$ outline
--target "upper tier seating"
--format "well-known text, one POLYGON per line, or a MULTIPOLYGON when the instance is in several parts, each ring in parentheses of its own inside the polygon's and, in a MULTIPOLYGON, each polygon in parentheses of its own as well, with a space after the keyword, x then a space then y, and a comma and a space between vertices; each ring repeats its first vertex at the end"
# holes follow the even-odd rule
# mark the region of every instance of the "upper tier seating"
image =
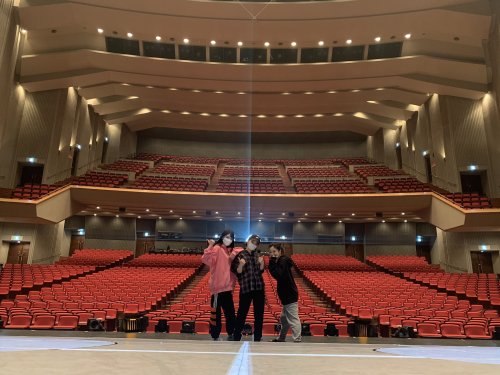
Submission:
POLYGON ((430 265, 424 257, 396 255, 382 255, 380 256, 370 256, 366 258, 366 262, 375 266, 394 273, 413 272, 431 272, 435 273, 444 271, 439 268, 439 265, 430 265))
POLYGON ((136 258, 131 261, 124 264, 124 266, 129 267, 181 267, 196 268, 201 266, 201 256, 198 254, 145 254, 136 258))
POLYGON ((126 250, 93 249, 84 249, 80 250, 76 250, 75 253, 68 258, 61 259, 56 264, 86 265, 101 266, 107 267, 119 264, 127 260, 132 259, 133 255, 132 251, 126 250))
POLYGON ((277 181, 259 181, 253 180, 249 182, 244 180, 234 180, 220 179, 217 188, 217 192, 226 193, 261 193, 282 194, 286 193, 285 186, 281 180, 277 181))
POLYGON ((292 259, 295 264, 301 271, 310 270, 349 271, 358 271, 375 272, 375 269, 354 258, 341 255, 306 254, 293 254, 292 259))
POLYGON ((153 173, 164 174, 168 175, 189 176, 197 176, 212 177, 215 172, 215 167, 211 166, 197 165, 190 165, 168 164, 160 164, 154 168, 153 173))
POLYGON ((88 172, 84 175, 78 176, 67 181, 73 185, 89 186, 106 187, 118 187, 122 185, 128 181, 128 175, 122 174, 113 173, 97 172, 88 172))
POLYGON ((489 198, 480 195, 476 193, 451 193, 444 196, 448 199, 451 200, 462 207, 468 209, 472 209, 491 208, 492 206, 489 198))
POLYGON ((385 166, 376 165, 372 166, 355 167, 355 173, 366 180, 369 177, 379 177, 388 176, 405 175, 406 173, 402 171, 393 170, 385 166))
POLYGON ((267 167, 261 167, 263 168, 255 167, 246 167, 242 166, 240 167, 225 167, 222 176, 225 177, 244 177, 267 178, 279 178, 280 176, 279 172, 277 168, 267 167))
POLYGON ((128 188, 139 189, 173 191, 186 191, 201 192, 206 190, 208 184, 206 179, 202 179, 175 177, 147 176, 142 176, 136 181, 128 188))
POLYGON ((39 199, 44 196, 54 191, 59 188, 59 186, 42 184, 43 185, 37 184, 27 184, 22 187, 18 187, 13 190, 11 197, 15 199, 25 199, 34 200, 39 199))
POLYGON ((223 159, 220 161, 225 161, 228 166, 238 165, 267 166, 275 166, 278 162, 279 164, 279 160, 273 160, 251 159, 252 160, 244 159, 223 159))
POLYGON ((217 158, 201 157, 179 156, 172 156, 169 161, 173 163, 197 164, 212 165, 217 165, 221 159, 217 158))
POLYGON ((361 181, 357 180, 342 180, 338 181, 326 180, 313 180, 309 181, 297 181, 294 183, 297 193, 304 194, 349 194, 370 193, 374 193, 374 190, 361 181))
POLYGON ((0 298, 6 297, 10 294, 25 292, 33 288, 38 288, 42 286, 47 286, 55 282, 86 274, 95 271, 95 266, 63 265, 39 265, 17 264, 7 264, 0 270, 0 298))
POLYGON ((119 160, 111 164, 105 164, 100 166, 101 169, 108 170, 114 170, 128 172, 132 172, 139 175, 149 168, 148 164, 143 162, 137 161, 119 160))
POLYGON ((395 193, 418 192, 429 192, 433 190, 427 185, 421 182, 414 178, 409 178, 399 179, 395 179, 387 179, 379 180, 375 182, 375 186, 384 192, 389 193, 395 193))
POLYGON ((362 157, 358 157, 359 158, 334 159, 334 162, 338 162, 342 164, 346 167, 348 167, 351 165, 360 165, 373 164, 374 162, 362 157))
POLYGON ((295 160, 287 159, 289 160, 284 160, 282 161, 285 166, 316 166, 320 165, 325 166, 332 166, 335 164, 340 164, 340 161, 339 163, 335 163, 332 159, 311 159, 295 160))
POLYGON ((154 154, 144 153, 139 153, 134 156, 135 161, 136 160, 153 161, 155 165, 164 160, 168 160, 173 157, 170 156, 154 154))
POLYGON ((288 167, 287 172, 291 179, 304 178, 317 178, 340 177, 349 177, 350 175, 346 169, 342 167, 288 167))

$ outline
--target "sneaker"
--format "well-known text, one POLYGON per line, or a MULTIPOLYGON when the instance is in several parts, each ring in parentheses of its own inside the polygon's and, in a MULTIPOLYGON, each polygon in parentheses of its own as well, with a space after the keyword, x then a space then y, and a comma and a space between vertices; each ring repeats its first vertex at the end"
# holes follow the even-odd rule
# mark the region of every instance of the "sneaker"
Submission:
POLYGON ((285 341, 284 339, 276 338, 270 341, 271 342, 285 342, 285 341))
POLYGON ((221 341, 220 337, 216 337, 218 338, 212 338, 213 341, 221 341))
POLYGON ((294 339, 293 342, 296 343, 301 343, 302 341, 302 339, 300 338, 298 339, 294 339))
POLYGON ((234 336, 231 334, 227 336, 227 341, 234 341, 234 336))

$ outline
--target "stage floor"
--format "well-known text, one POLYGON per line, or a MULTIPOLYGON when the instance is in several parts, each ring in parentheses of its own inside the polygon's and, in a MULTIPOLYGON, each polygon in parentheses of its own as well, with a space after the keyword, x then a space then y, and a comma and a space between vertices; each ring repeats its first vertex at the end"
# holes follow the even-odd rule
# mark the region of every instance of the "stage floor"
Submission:
POLYGON ((145 374, 152 375, 183 374, 303 374, 439 374, 500 374, 500 341, 490 341, 405 339, 305 338, 303 343, 238 342, 210 341, 208 336, 152 334, 115 334, 95 332, 63 332, 13 331, 1 330, 0 335, 0 374, 48 374, 52 375, 115 374, 145 374))

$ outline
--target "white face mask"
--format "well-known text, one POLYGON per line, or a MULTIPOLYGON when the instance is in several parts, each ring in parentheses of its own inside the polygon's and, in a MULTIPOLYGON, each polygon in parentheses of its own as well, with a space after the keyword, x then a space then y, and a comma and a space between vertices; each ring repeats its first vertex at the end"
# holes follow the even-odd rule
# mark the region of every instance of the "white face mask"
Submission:
POLYGON ((232 245, 230 244, 234 241, 230 238, 225 238, 227 237, 223 238, 223 244, 226 246, 232 245))
POLYGON ((254 251, 257 247, 258 246, 254 244, 250 242, 249 244, 248 242, 247 248, 252 251, 254 251))

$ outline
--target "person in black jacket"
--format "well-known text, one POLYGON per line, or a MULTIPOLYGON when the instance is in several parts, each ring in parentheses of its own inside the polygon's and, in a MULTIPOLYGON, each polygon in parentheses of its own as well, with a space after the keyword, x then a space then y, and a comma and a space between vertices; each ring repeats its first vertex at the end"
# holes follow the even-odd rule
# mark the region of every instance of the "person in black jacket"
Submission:
POLYGON ((291 271, 293 264, 291 258, 285 255, 283 246, 280 244, 273 244, 269 246, 271 255, 269 263, 269 270, 271 274, 277 281, 277 288, 278 296, 283 306, 280 319, 281 321, 281 330, 278 338, 271 341, 275 342, 284 342, 289 328, 292 329, 293 342, 301 342, 301 324, 298 313, 298 290, 291 271))

